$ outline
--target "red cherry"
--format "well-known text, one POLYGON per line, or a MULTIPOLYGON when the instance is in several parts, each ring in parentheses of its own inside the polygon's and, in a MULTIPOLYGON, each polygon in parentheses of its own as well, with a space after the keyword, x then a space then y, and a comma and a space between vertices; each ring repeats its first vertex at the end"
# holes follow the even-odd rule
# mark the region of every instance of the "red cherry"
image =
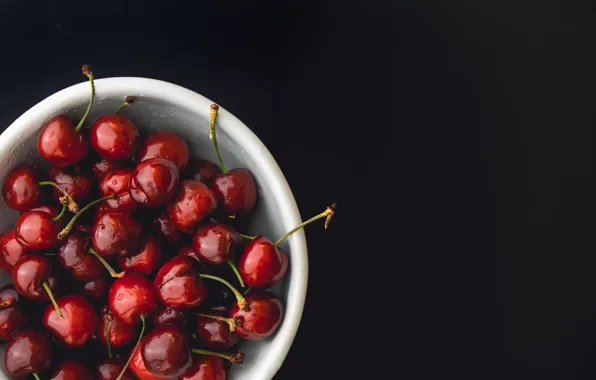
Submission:
POLYGON ((233 305, 229 313, 229 317, 239 321, 241 321, 235 331, 239 336, 248 340, 259 340, 264 339, 272 335, 279 327, 283 318, 284 308, 280 299, 272 293, 264 291, 251 291, 244 297, 248 305, 247 310, 242 310, 237 304, 233 305))
POLYGON ((153 284, 162 303, 167 306, 174 308, 185 309, 190 309, 198 306, 207 298, 207 288, 198 273, 198 269, 193 259, 179 255, 172 258, 165 263, 156 274, 153 284))
MULTIPOLYGON (((142 357, 140 349, 136 349, 131 359, 130 364, 130 370, 133 372, 137 379, 142 380, 163 380, 164 378, 153 375, 146 367, 142 357)), ((142 345, 145 341, 146 337, 141 340, 140 345, 142 345)))
POLYGON ((2 185, 2 196, 7 206, 16 211, 26 211, 38 205, 41 199, 41 192, 38 183, 37 174, 31 167, 19 166, 8 173, 2 185))
POLYGON ((50 378, 50 380, 94 380, 89 370, 85 366, 78 362, 72 360, 66 359, 61 363, 50 378))
POLYGON ((156 376, 168 378, 176 378, 188 370, 192 363, 190 347, 190 339, 186 333, 176 325, 171 324, 167 324, 154 330, 147 335, 140 348, 142 359, 148 371, 152 374, 156 376))
POLYGON ((181 184, 181 188, 176 197, 168 205, 168 211, 171 218, 177 228, 187 233, 192 233, 196 226, 210 214, 216 210, 217 206, 217 202, 213 193, 206 185, 201 182, 190 180, 184 180, 181 184))
POLYGON ((94 280, 88 282, 84 284, 81 294, 88 298, 95 299, 102 299, 106 296, 111 285, 111 278, 106 276, 102 276, 94 280))
POLYGON ((186 315, 180 310, 169 307, 162 306, 154 313, 153 318, 153 327, 157 328, 169 323, 174 324, 181 328, 184 328, 187 322, 186 315))
POLYGON ((39 254, 29 254, 22 257, 13 267, 11 272, 12 280, 17 291, 26 298, 36 301, 45 302, 51 300, 47 290, 48 289, 53 293, 56 289, 56 278, 53 272, 52 264, 46 256, 39 254))
POLYGON ((252 174, 246 169, 240 168, 236 168, 222 174, 217 175, 210 186, 218 201, 218 204, 222 206, 225 212, 231 215, 242 215, 251 212, 255 207, 257 199, 257 189, 255 180, 252 174))
POLYGON ((116 169, 105 174, 99 182, 99 192, 102 197, 105 197, 113 194, 117 194, 119 198, 106 200, 104 204, 111 208, 120 208, 128 210, 133 210, 137 206, 135 201, 132 198, 129 191, 130 189, 130 181, 132 170, 128 169, 116 169))
POLYGON ((75 128, 71 120, 63 115, 59 115, 50 119, 43 127, 39 135, 37 143, 37 148, 39 153, 42 158, 56 166, 63 167, 76 164, 88 155, 89 145, 86 137, 75 128))
POLYGON ((100 255, 105 258, 109 258, 115 255, 126 256, 135 252, 140 248, 142 230, 140 225, 131 215, 128 211, 120 209, 105 209, 97 215, 93 226, 92 239, 94 249, 100 255))
POLYGON ((165 131, 160 131, 154 133, 147 137, 139 150, 138 162, 157 157, 168 159, 174 162, 179 170, 183 169, 188 164, 189 158, 189 153, 186 141, 177 135, 173 133, 165 131))
POLYGON ((90 236, 78 231, 74 231, 62 240, 57 251, 57 259, 59 263, 63 268, 67 269, 76 280, 84 282, 88 282, 100 277, 105 271, 104 267, 100 261, 88 252, 91 241, 90 236))
MULTIPOLYGON (((76 173, 72 173, 60 167, 52 166, 48 171, 49 178, 64 190, 77 202, 87 201, 91 193, 93 182, 91 175, 79 169, 76 173)), ((53 192, 53 196, 58 202, 65 195, 58 189, 54 187, 53 192)))
POLYGON ((237 263, 238 270, 246 285, 258 289, 265 289, 270 287, 277 283, 285 276, 288 266, 288 258, 287 253, 276 246, 269 239, 259 236, 250 241, 243 251, 237 263))
POLYGON ((4 368, 9 375, 17 378, 42 372, 48 369, 52 360, 52 349, 49 341, 44 334, 38 331, 28 329, 16 332, 5 346, 4 355, 4 368))
POLYGON ((209 223, 198 228, 193 236, 193 246, 199 260, 212 264, 222 264, 234 259, 241 249, 244 242, 243 238, 230 226, 220 223, 209 223))
POLYGON ((15 230, 11 230, 0 234, 0 268, 6 272, 10 273, 15 263, 22 257, 27 253, 27 250, 17 242, 15 230))
POLYGON ((93 335, 95 331, 98 321, 98 317, 93 307, 86 298, 80 295, 74 294, 61 297, 56 301, 62 317, 58 313, 54 306, 48 305, 45 310, 42 321, 43 325, 60 341, 70 347, 80 347, 86 344, 93 335))
POLYGON ((202 262, 193 246, 194 245, 189 244, 184 246, 178 251, 177 255, 187 256, 191 258, 192 258, 198 262, 202 262))
POLYGON ((52 221, 52 215, 42 211, 26 211, 20 215, 16 222, 15 235, 16 239, 25 249, 34 251, 47 250, 55 247, 58 243, 58 235, 62 229, 63 225, 61 219, 57 221, 52 221))
POLYGON ((232 319, 217 315, 222 313, 216 312, 210 315, 202 314, 198 314, 196 320, 196 338, 199 343, 206 348, 227 350, 237 344, 240 339, 240 337, 231 330, 237 329, 237 323, 232 319))
POLYGON ((106 304, 102 309, 97 327, 96 336, 99 341, 104 344, 107 344, 106 333, 106 329, 109 337, 110 345, 112 347, 122 347, 130 343, 139 333, 139 329, 137 324, 126 324, 113 317, 106 304))
POLYGON ((154 288, 150 281, 146 278, 140 275, 130 273, 121 278, 115 280, 110 288, 108 296, 108 305, 114 317, 123 322, 129 324, 133 324, 137 323, 141 320, 141 316, 148 315, 155 311, 159 304, 158 297, 154 288))
POLYGON ((89 133, 89 140, 92 147, 101 157, 110 160, 125 160, 133 157, 138 147, 140 134, 138 129, 134 123, 124 116, 118 115, 105 115, 97 119, 93 124, 89 133))
POLYGON ((173 244, 177 244, 181 240, 182 236, 182 232, 179 230, 171 219, 168 212, 164 210, 157 218, 153 220, 152 225, 153 231, 159 235, 165 241, 173 244))
POLYGON ((198 160, 191 160, 185 172, 186 177, 193 180, 202 182, 206 184, 210 184, 221 171, 215 164, 209 161, 200 159, 198 160))
POLYGON ((20 295, 11 283, 0 288, 0 340, 9 341, 13 333, 27 325, 29 319, 27 314, 23 309, 21 304, 20 295))
POLYGON ((157 269, 162 256, 162 250, 158 240, 153 236, 148 236, 145 240, 140 250, 136 253, 127 257, 118 257, 118 263, 123 271, 129 272, 133 272, 145 275, 152 275, 157 269))
POLYGON ((101 180, 104 174, 111 171, 122 168, 121 162, 117 161, 112 161, 101 158, 93 163, 92 167, 94 174, 98 180, 101 180))
POLYGON ((177 380, 226 380, 226 369, 224 364, 224 360, 220 357, 211 355, 193 355, 193 365, 177 380))
POLYGON ((162 158, 152 158, 139 163, 134 170, 131 176, 130 189, 130 193, 133 199, 139 204, 152 207, 160 206, 166 204, 175 194, 178 189, 179 181, 179 173, 177 167, 172 161, 162 158))
MULTIPOLYGON (((122 371, 125 366, 126 362, 122 359, 116 358, 111 358, 100 361, 96 366, 95 373, 95 380, 115 380, 122 371)), ((126 370, 120 380, 135 380, 135 378, 129 370, 126 370)))

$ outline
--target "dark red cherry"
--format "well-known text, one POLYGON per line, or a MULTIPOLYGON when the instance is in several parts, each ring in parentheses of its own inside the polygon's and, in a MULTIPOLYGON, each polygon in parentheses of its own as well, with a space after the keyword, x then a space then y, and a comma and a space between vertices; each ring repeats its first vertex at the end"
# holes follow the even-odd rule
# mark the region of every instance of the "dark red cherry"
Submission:
POLYGON ((38 176, 35 170, 30 167, 23 166, 19 166, 9 172, 4 181, 2 187, 2 196, 7 206, 12 209, 18 211, 26 211, 37 206, 41 200, 41 192, 38 183, 38 176))
POLYGON ((121 161, 112 161, 101 158, 93 163, 92 167, 95 177, 99 180, 108 172, 118 169, 122 167, 121 161))
POLYGON ((234 260, 242 248, 244 241, 242 237, 231 227, 225 224, 219 223, 209 223, 198 228, 193 236, 193 246, 196 252, 197 257, 202 261, 212 264, 223 264, 230 260, 234 260))
POLYGON ((128 211, 120 209, 105 209, 97 214, 93 227, 92 241, 94 248, 98 254, 105 258, 109 258, 115 255, 126 256, 135 252, 140 248, 142 229, 140 225, 132 215, 128 211))
POLYGON ((239 258, 237 266, 239 272, 246 285, 254 288, 263 289, 269 288, 278 282, 285 276, 288 266, 288 258, 287 254, 276 246, 269 239, 259 236, 248 243, 239 258))
MULTIPOLYGON (((82 170, 77 169, 77 172, 72 172, 60 167, 53 166, 49 168, 48 173, 49 178, 64 190, 77 202, 83 202, 88 200, 91 194, 93 183, 93 179, 91 175, 82 170)), ((53 198, 58 201, 65 195, 58 189, 53 187, 53 198)))
POLYGON ((0 288, 0 340, 8 341, 15 332, 27 325, 28 321, 28 314, 23 309, 21 304, 20 295, 11 283, 0 288))
MULTIPOLYGON (((132 357, 129 368, 133 372, 137 379, 142 380, 163 380, 164 378, 153 375, 146 367, 141 354, 141 350, 137 349, 132 357)), ((146 339, 146 337, 141 339, 140 345, 142 346, 146 339)))
POLYGON ((220 312, 213 312, 209 313, 216 318, 206 316, 199 314, 196 318, 196 338, 199 343, 206 348, 220 350, 218 349, 226 350, 237 344, 240 339, 238 335, 231 331, 231 323, 234 329, 237 328, 236 324, 232 320, 228 322, 226 317, 220 312), (221 319, 217 319, 217 317, 221 317, 221 319))
POLYGON ((157 273, 153 282, 158 295, 162 303, 167 306, 180 309, 191 309, 201 304, 207 298, 207 289, 199 274, 194 260, 185 256, 178 255, 165 262, 157 273))
POLYGON ((88 282, 100 277, 104 273, 105 269, 101 262, 95 257, 88 252, 91 244, 91 240, 90 236, 78 231, 73 231, 65 238, 61 242, 58 248, 56 256, 59 263, 63 268, 67 269, 76 280, 84 282, 88 282))
POLYGON ((15 230, 10 230, 0 234, 0 268, 6 272, 11 273, 12 268, 17 261, 27 253, 27 250, 17 242, 16 237, 15 230))
POLYGON ((186 315, 181 310, 168 307, 164 306, 160 306, 158 310, 154 313, 152 322, 154 328, 160 327, 166 324, 171 323, 176 325, 181 328, 185 328, 187 321, 186 315))
POLYGON ((210 184, 221 171, 215 164, 209 161, 201 159, 196 160, 191 160, 185 172, 185 176, 190 179, 202 182, 206 184, 210 184))
POLYGON ((105 296, 107 296, 108 291, 111 284, 111 278, 104 276, 99 277, 94 280, 85 283, 81 292, 81 294, 88 298, 93 299, 101 299, 105 296))
POLYGON ((157 269, 162 256, 162 252, 161 245, 155 236, 148 236, 145 240, 140 250, 131 256, 123 257, 118 257, 118 263, 122 271, 139 273, 145 275, 152 275, 157 269))
POLYGON ((18 378, 42 372, 48 369, 52 361, 52 350, 50 342, 43 333, 35 330, 27 329, 16 332, 6 344, 4 352, 4 370, 11 376, 18 378))
POLYGON ((217 199, 219 204, 228 215, 244 215, 254 210, 257 199, 257 189, 255 180, 253 176, 247 169, 241 168, 236 168, 222 174, 218 174, 212 182, 210 186, 217 199))
MULTIPOLYGON (((126 363, 126 360, 118 358, 111 358, 102 360, 96 365, 95 370, 95 380, 116 380, 124 367, 126 363)), ((127 369, 121 378, 121 380, 135 380, 135 378, 131 372, 131 371, 127 369)))
POLYGON ((56 166, 63 167, 76 164, 88 155, 89 145, 87 139, 84 134, 78 132, 71 120, 64 115, 58 115, 50 119, 44 126, 39 135, 37 143, 37 148, 39 153, 42 158, 56 166))
POLYGON ((148 315, 155 311, 159 305, 158 297, 152 283, 146 278, 138 274, 130 273, 122 277, 115 280, 110 288, 108 296, 108 305, 114 317, 125 323, 130 324, 138 323, 143 315, 148 315))
POLYGON ((130 187, 130 181, 132 170, 128 169, 116 169, 105 174, 99 182, 99 192, 102 198, 114 194, 119 194, 118 198, 106 200, 104 204, 111 208, 120 208, 128 210, 133 210, 137 206, 135 201, 132 198, 129 191, 130 187))
POLYGON ((153 207, 164 205, 175 195, 178 190, 179 180, 179 172, 174 162, 163 158, 152 158, 139 163, 134 170, 131 176, 130 189, 130 193, 132 197, 138 204, 153 207))
POLYGON ((190 347, 190 338, 184 331, 175 325, 171 324, 167 324, 158 328, 147 334, 146 338, 140 346, 141 355, 144 363, 148 371, 155 376, 170 378, 176 378, 181 375, 189 369, 192 363, 190 347))
POLYGON ((192 180, 185 180, 181 182, 180 190, 174 199, 168 205, 168 211, 171 218, 177 228, 187 233, 192 233, 198 224, 206 218, 210 214, 216 210, 217 206, 217 202, 213 193, 204 183, 192 180))
POLYGON ((126 345, 133 341, 133 339, 137 337, 139 333, 138 324, 126 324, 113 317, 107 305, 102 308, 100 315, 99 323, 97 327, 96 336, 99 341, 104 344, 107 344, 106 333, 106 325, 109 321, 108 332, 111 347, 121 347, 126 345))
MULTIPOLYGON (((36 207, 29 210, 27 211, 39 211, 44 212, 48 214, 53 218, 57 216, 59 212, 55 207, 46 205, 42 205, 36 207)), ((22 216, 23 212, 19 214, 22 216)))
POLYGON ((152 228, 154 232, 158 235, 164 240, 169 243, 175 244, 179 243, 182 237, 182 232, 176 227, 174 223, 171 219, 168 212, 165 211, 152 221, 152 228))
POLYGON ((32 251, 48 250, 57 246, 58 242, 58 235, 61 231, 63 227, 62 218, 54 223, 52 215, 42 211, 26 211, 20 215, 16 222, 15 235, 17 241, 26 249, 32 251))
POLYGON ((138 147, 140 134, 138 129, 134 123, 124 116, 118 115, 105 115, 97 119, 91 127, 89 134, 89 139, 91 147, 103 158, 110 160, 125 160, 133 157, 138 147))
POLYGON ((76 361, 66 359, 63 360, 50 378, 50 380, 93 380, 91 373, 86 366, 76 361))
POLYGON ((148 136, 144 141, 139 150, 138 162, 157 157, 168 159, 174 162, 179 170, 183 169, 188 164, 189 158, 189 151, 186 141, 177 135, 173 133, 165 131, 158 131, 148 136))
POLYGON ((50 260, 46 256, 39 254, 29 254, 22 257, 13 267, 11 272, 12 280, 17 291, 24 297, 32 300, 45 302, 50 300, 48 293, 44 286, 44 282, 53 293, 56 289, 56 280, 50 260))
POLYGON ((248 306, 246 310, 242 310, 237 304, 233 305, 229 313, 229 317, 241 321, 235 331, 239 336, 248 340, 259 340, 264 339, 272 335, 280 327, 284 312, 284 308, 280 299, 272 293, 265 291, 255 291, 250 292, 244 296, 248 306))
POLYGON ((90 302, 83 296, 76 294, 71 294, 59 298, 56 302, 61 313, 61 318, 53 305, 48 305, 45 310, 42 321, 43 325, 60 341, 70 347, 80 347, 86 344, 93 335, 96 329, 98 322, 98 316, 90 302))
POLYGON ((193 354, 193 364, 183 375, 178 378, 178 380, 226 380, 226 369, 224 360, 220 357, 211 355, 203 355, 193 354))

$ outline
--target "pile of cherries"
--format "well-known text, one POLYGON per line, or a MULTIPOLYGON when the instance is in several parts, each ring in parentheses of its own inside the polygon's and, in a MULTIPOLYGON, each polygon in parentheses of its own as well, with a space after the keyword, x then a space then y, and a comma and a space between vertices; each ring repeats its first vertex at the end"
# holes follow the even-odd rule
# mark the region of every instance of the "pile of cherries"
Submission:
POLYGON ((226 169, 217 146, 216 127, 219 106, 212 104, 210 111, 210 136, 220 165, 190 156, 186 141, 174 133, 163 131, 145 134, 121 111, 134 102, 134 97, 128 97, 115 113, 101 116, 90 125, 84 125, 95 100, 94 76, 88 66, 83 66, 83 73, 90 79, 91 95, 86 112, 76 126, 67 116, 61 115, 50 118, 39 132, 37 148, 42 160, 30 166, 21 165, 11 170, 2 184, 2 196, 7 206, 20 213, 13 229, 0 234, 0 268, 11 275, 13 283, 0 288, 0 340, 5 341, 4 368, 12 378, 33 377, 37 379, 143 379, 223 380, 230 366, 242 363, 244 355, 236 348, 241 339, 256 340, 268 338, 279 328, 284 312, 284 304, 270 289, 286 275, 289 255, 279 245, 293 232, 318 219, 325 219, 325 229, 334 213, 334 205, 273 241, 263 236, 248 236, 237 232, 245 230, 257 205, 257 187, 254 176, 245 168, 226 169))

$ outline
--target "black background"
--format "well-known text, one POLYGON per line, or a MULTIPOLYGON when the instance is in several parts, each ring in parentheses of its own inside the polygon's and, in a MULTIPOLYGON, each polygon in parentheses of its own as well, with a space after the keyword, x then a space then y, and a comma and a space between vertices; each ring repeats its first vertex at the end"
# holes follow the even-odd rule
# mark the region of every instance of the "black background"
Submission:
POLYGON ((323 378, 318 367, 390 378, 426 379, 436 375, 465 378, 532 378, 589 379, 596 375, 596 268, 592 240, 595 191, 592 179, 593 108, 596 103, 594 40, 595 6, 587 1, 417 1, 374 2, 336 1, 153 2, 106 1, 87 3, 80 1, 0 2, 0 70, 1 125, 6 126, 33 104, 63 87, 83 80, 78 72, 81 63, 91 63, 97 76, 147 76, 180 84, 219 102, 251 127, 273 153, 292 187, 304 218, 314 214, 333 201, 339 201, 338 215, 327 233, 315 226, 308 230, 311 275, 304 318, 295 342, 277 379, 323 378))

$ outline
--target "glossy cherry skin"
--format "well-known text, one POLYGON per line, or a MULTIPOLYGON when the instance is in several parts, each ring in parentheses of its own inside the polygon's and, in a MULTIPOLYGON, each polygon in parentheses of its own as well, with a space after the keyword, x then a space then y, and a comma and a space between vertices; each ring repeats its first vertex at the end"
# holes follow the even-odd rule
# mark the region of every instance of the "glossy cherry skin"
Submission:
POLYGON ((138 128, 126 117, 118 115, 106 115, 97 119, 93 124, 89 133, 89 140, 92 147, 101 157, 110 160, 124 160, 133 157, 138 147, 140 134, 138 128))
POLYGON ((174 324, 183 329, 186 326, 187 320, 186 316, 182 310, 176 309, 170 307, 160 306, 158 310, 154 313, 152 322, 155 329, 169 323, 174 324))
POLYGON ((88 252, 91 242, 90 236, 78 231, 72 231, 68 236, 61 241, 56 254, 57 260, 62 267, 68 270, 75 279, 79 281, 86 282, 91 281, 101 276, 105 272, 105 268, 99 260, 88 252))
POLYGON ((179 182, 179 172, 176 166, 172 161, 162 158, 152 158, 139 163, 135 168, 131 176, 130 187, 130 193, 132 197, 138 204, 151 207, 155 207, 164 205, 177 193, 179 182))
POLYGON ((48 295, 42 284, 45 280, 52 292, 56 292, 56 280, 50 260, 46 256, 39 254, 28 254, 21 258, 13 267, 11 273, 13 282, 17 291, 24 297, 32 300, 45 302, 50 300, 48 295))
MULTIPOLYGON (((49 178, 63 189, 77 202, 83 202, 89 200, 93 185, 93 179, 91 175, 82 170, 78 169, 77 172, 71 172, 63 168, 53 166, 49 168, 48 173, 49 178)), ((65 195, 60 190, 53 188, 53 198, 58 201, 65 195)))
POLYGON ((201 355, 193 354, 193 364, 183 375, 179 377, 179 380, 226 380, 226 370, 224 360, 220 357, 209 355, 201 355))
POLYGON ((164 240, 169 243, 175 244, 179 243, 182 237, 182 232, 179 230, 171 219, 168 212, 165 211, 152 221, 152 225, 153 231, 157 234, 164 240))
POLYGON ((138 274, 130 273, 122 277, 115 280, 110 288, 108 295, 108 303, 110 310, 115 317, 122 322, 129 324, 135 324, 139 322, 142 315, 149 315, 155 311, 159 305, 158 297, 152 283, 146 278, 138 274))
POLYGON ((30 167, 23 166, 19 166, 8 173, 2 185, 2 196, 7 206, 16 211, 26 211, 38 205, 41 199, 41 193, 38 183, 38 176, 35 170, 30 167))
POLYGON ((101 197, 105 197, 114 194, 119 194, 118 198, 106 200, 104 203, 111 208, 120 208, 130 210, 135 209, 137 205, 130 195, 130 181, 132 170, 128 169, 117 169, 104 174, 99 183, 99 192, 101 197))
MULTIPOLYGON (((118 358, 113 358, 100 361, 96 366, 95 371, 95 380, 116 380, 119 375, 126 364, 126 360, 118 358)), ((128 368, 120 380, 135 380, 135 379, 130 370, 128 368)))
POLYGON ((169 260, 160 268, 155 277, 153 284, 162 303, 167 306, 179 309, 191 309, 200 305, 207 298, 207 289, 202 279, 199 275, 197 266, 194 260, 185 256, 177 255, 169 260))
POLYGON ((16 237, 15 230, 10 230, 1 234, 0 235, 0 268, 6 272, 10 273, 15 263, 22 257, 27 253, 27 250, 17 242, 16 237))
POLYGON ((107 296, 108 291, 111 284, 111 279, 104 275, 94 280, 85 283, 81 291, 81 294, 88 298, 93 299, 101 299, 105 296, 107 296))
POLYGON ((109 336, 111 347, 121 347, 126 345, 133 341, 134 338, 138 336, 139 332, 138 324, 127 324, 120 321, 112 316, 108 306, 105 304, 100 314, 99 325, 98 323, 96 334, 97 339, 102 343, 107 345, 107 341, 105 331, 106 320, 111 319, 109 329, 109 336))
POLYGON ((240 337, 249 340, 259 340, 264 339, 272 335, 279 327, 283 317, 284 307, 280 299, 272 293, 265 291, 251 291, 245 296, 248 306, 248 310, 241 310, 236 303, 231 308, 229 314, 229 318, 239 318, 242 326, 238 326, 235 331, 240 337))
POLYGON ((211 264, 221 264, 234 259, 242 248, 244 241, 242 237, 230 226, 220 223, 209 223, 198 228, 193 236, 193 246, 199 259, 211 264))
POLYGON ((191 160, 185 171, 185 175, 190 179, 202 182, 206 184, 210 184, 221 171, 215 164, 209 161, 200 159, 198 160, 191 160))
POLYGON ((38 137, 37 146, 38 151, 42 158, 57 166, 62 167, 73 165, 77 163, 87 156, 89 149, 89 145, 85 136, 81 133, 77 132, 71 120, 63 115, 59 115, 50 119, 43 127, 38 137))
POLYGON ((16 332, 6 344, 4 354, 4 367, 7 373, 15 378, 22 377, 36 373, 40 373, 48 369, 52 360, 52 350, 50 342, 43 333, 35 330, 27 329, 16 332))
POLYGON ((43 325, 60 341, 70 347, 80 347, 86 344, 93 335, 98 323, 98 316, 90 302, 83 296, 76 294, 72 294, 61 297, 56 300, 63 317, 64 318, 60 318, 52 304, 48 304, 45 309, 42 321, 43 325))
POLYGON ((42 211, 26 211, 19 216, 16 223, 15 233, 16 239, 21 246, 28 250, 33 251, 47 250, 55 247, 58 243, 58 235, 63 227, 62 218, 56 222, 52 222, 52 215, 42 211))
POLYGON ((122 165, 120 161, 112 161, 101 158, 92 164, 93 172, 97 180, 101 180, 104 174, 111 171, 122 168, 122 165))
POLYGON ((201 343, 201 345, 210 349, 219 350, 226 350, 237 344, 240 339, 238 335, 230 331, 230 328, 228 324, 222 321, 207 317, 197 316, 196 319, 196 340, 201 343))
POLYGON ((132 255, 127 257, 118 257, 118 264, 123 271, 129 272, 133 272, 145 275, 151 275, 157 271, 162 255, 162 251, 161 246, 157 238, 153 236, 148 236, 145 240, 139 251, 132 255))
MULTIPOLYGON (((137 349, 131 360, 129 368, 133 372, 137 379, 142 380, 162 380, 165 378, 156 376, 150 373, 146 367, 141 354, 141 349, 137 349)), ((146 336, 141 339, 140 347, 142 347, 143 343, 145 342, 147 337, 146 336)))
POLYGON ((50 380, 93 380, 91 373, 85 366, 80 363, 76 361, 65 359, 67 360, 62 361, 61 363, 50 378, 50 380))
POLYGON ((224 174, 218 174, 211 184, 211 188, 216 196, 219 205, 230 215, 241 215, 249 213, 255 208, 257 197, 257 187, 253 175, 247 169, 239 168, 231 170, 224 174))
POLYGON ((0 340, 8 341, 14 332, 26 326, 28 322, 28 316, 21 306, 20 295, 11 283, 0 288, 0 340))
POLYGON ((270 287, 278 282, 285 276, 288 266, 288 258, 287 253, 274 245, 269 239, 259 236, 247 244, 242 253, 237 263, 237 267, 240 274, 246 285, 254 288, 265 289, 270 287))
POLYGON ((188 164, 189 158, 189 151, 186 141, 177 135, 173 133, 165 131, 160 131, 152 134, 145 139, 139 150, 138 162, 157 157, 168 159, 174 162, 179 170, 183 169, 188 164))
POLYGON ((181 182, 180 190, 176 196, 168 206, 168 211, 171 218, 177 228, 187 233, 192 233, 198 224, 206 218, 207 216, 215 211, 217 207, 217 201, 212 191, 204 183, 192 180, 185 180, 181 182))
POLYGON ((142 359, 148 371, 155 376, 170 378, 176 378, 188 370, 192 363, 190 347, 190 338, 184 331, 175 325, 171 324, 167 324, 154 330, 147 335, 140 348, 142 359))
POLYGON ((93 227, 92 236, 92 240, 93 246, 99 255, 105 258, 109 258, 117 255, 126 256, 136 252, 140 248, 141 242, 142 228, 136 220, 128 211, 121 209, 108 209, 103 210, 97 214, 93 227))

